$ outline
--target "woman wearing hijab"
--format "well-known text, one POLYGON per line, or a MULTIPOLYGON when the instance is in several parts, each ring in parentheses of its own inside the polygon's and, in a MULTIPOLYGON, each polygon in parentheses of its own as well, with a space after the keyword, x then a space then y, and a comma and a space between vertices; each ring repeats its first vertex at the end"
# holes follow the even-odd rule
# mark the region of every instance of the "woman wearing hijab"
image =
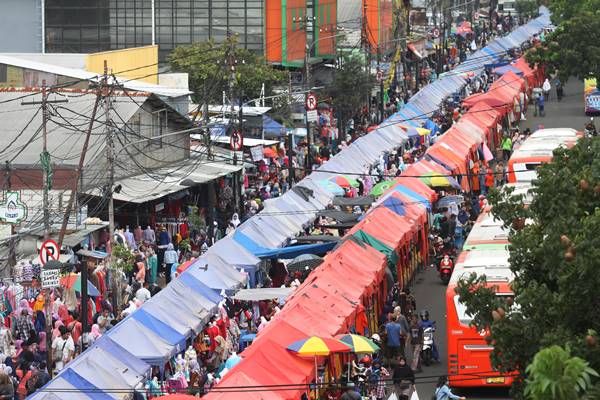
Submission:
POLYGON ((54 324, 54 328, 52 332, 52 340, 61 335, 60 332, 59 328, 62 326, 64 326, 64 324, 61 320, 57 320, 54 324))
POLYGON ((102 336, 100 329, 98 324, 93 324, 91 328, 91 335, 94 341, 98 339, 98 338, 102 336))
POLYGON ((34 325, 37 332, 40 332, 45 331, 46 327, 46 319, 44 314, 43 311, 37 311, 36 314, 34 325))

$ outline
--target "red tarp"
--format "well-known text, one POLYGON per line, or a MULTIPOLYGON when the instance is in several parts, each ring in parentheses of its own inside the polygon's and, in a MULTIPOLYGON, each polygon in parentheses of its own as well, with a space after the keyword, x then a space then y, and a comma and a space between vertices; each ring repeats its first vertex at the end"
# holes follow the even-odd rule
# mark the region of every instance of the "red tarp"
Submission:
POLYGON ((476 104, 463 115, 460 120, 461 122, 468 121, 476 125, 485 130, 489 130, 496 127, 497 123, 501 117, 498 111, 491 109, 483 103, 476 104))
POLYGON ((404 229, 406 223, 403 218, 383 205, 379 205, 376 209, 365 216, 364 219, 357 224, 350 230, 349 234, 353 234, 361 230, 381 241, 395 250, 404 244, 404 233, 409 231, 404 229))
POLYGON ((515 96, 519 96, 519 92, 523 92, 525 89, 525 84, 523 78, 519 76, 512 71, 508 71, 508 72, 504 74, 491 85, 489 91, 492 91, 497 88, 502 87, 507 87, 511 88, 515 95, 515 96))
POLYGON ((523 57, 521 57, 514 63, 512 65, 523 73, 524 78, 527 79, 530 89, 538 85, 536 71, 532 69, 523 57))
POLYGON ((464 168, 462 159, 461 159, 454 154, 452 150, 444 146, 440 143, 438 144, 437 142, 428 149, 426 154, 430 155, 436 162, 441 162, 445 166, 450 167, 453 174, 458 173, 463 173, 464 168))

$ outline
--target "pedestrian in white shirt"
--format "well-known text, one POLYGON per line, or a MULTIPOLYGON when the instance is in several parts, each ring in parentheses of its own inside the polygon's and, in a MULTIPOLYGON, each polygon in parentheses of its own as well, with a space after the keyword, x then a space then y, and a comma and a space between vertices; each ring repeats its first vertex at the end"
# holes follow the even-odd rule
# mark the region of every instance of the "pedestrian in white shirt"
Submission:
POLYGON ((60 336, 55 338, 52 344, 52 358, 55 363, 55 371, 57 372, 63 369, 65 365, 73 359, 75 351, 75 345, 70 333, 65 326, 59 327, 60 336))

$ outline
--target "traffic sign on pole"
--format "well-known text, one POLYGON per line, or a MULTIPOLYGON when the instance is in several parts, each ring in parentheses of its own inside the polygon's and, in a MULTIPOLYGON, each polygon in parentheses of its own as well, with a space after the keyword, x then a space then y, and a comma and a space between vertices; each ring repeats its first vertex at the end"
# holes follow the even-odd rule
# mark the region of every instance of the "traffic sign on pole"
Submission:
POLYGON ((42 243, 39 254, 42 265, 44 265, 50 260, 58 260, 60 252, 58 244, 53 240, 47 240, 42 243))
POLYGON ((306 109, 310 111, 313 110, 315 110, 317 107, 317 99, 316 95, 312 93, 308 93, 306 99, 306 109))

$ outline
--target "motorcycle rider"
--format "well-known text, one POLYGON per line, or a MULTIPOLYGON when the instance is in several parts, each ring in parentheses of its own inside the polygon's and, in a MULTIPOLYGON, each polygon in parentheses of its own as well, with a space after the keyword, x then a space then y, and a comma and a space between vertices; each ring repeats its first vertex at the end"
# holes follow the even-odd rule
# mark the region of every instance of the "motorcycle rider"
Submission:
POLYGON ((591 137, 599 136, 595 126, 593 117, 591 117, 590 120, 591 121, 587 123, 585 127, 585 132, 586 136, 591 137))
MULTIPOLYGON (((435 326, 433 322, 429 320, 429 314, 428 310, 421 310, 420 315, 421 320, 419 323, 420 327, 424 330, 428 328, 431 328, 435 330, 435 326)), ((435 340, 432 347, 432 356, 435 362, 440 363, 439 354, 435 340)))

